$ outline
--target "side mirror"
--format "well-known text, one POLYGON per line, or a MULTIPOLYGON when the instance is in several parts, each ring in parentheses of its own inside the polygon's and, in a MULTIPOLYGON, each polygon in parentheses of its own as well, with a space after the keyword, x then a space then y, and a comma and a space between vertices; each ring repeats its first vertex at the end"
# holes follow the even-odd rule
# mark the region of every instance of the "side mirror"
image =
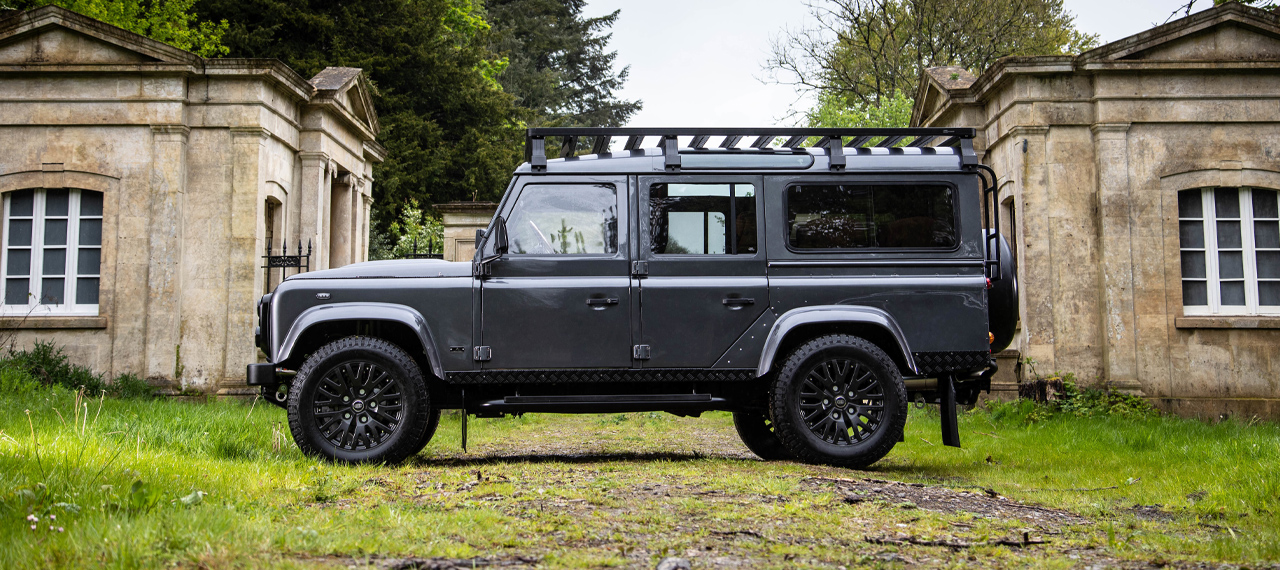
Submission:
POLYGON ((477 229, 475 235, 475 243, 478 248, 483 242, 485 237, 485 230, 481 229, 477 229))
POLYGON ((503 255, 508 252, 509 246, 506 222, 504 218, 498 217, 494 226, 493 232, 494 246, 494 253, 497 255, 503 255))

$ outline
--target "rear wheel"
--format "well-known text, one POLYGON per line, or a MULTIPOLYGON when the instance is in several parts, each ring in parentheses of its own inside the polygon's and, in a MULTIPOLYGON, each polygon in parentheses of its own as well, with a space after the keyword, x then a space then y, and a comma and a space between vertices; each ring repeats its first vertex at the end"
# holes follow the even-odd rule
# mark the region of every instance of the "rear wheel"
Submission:
POLYGON ((793 458, 775 434, 773 424, 766 411, 748 411, 746 412, 734 412, 733 417, 735 427, 741 439, 748 449, 765 461, 788 460, 793 458))
POLYGON ((396 463, 418 452, 433 435, 440 413, 432 407, 423 374, 412 358, 400 348, 384 340, 366 337, 349 337, 324 345, 305 361, 290 389, 288 411, 290 428, 295 441, 304 453, 340 462, 363 463, 396 463))
POLYGON ((896 366, 882 350, 864 339, 848 335, 828 335, 804 344, 790 355, 775 380, 771 401, 771 415, 775 422, 775 431, 786 449, 797 458, 807 462, 859 468, 868 466, 885 456, 902 437, 907 413, 907 397, 904 383, 896 366))

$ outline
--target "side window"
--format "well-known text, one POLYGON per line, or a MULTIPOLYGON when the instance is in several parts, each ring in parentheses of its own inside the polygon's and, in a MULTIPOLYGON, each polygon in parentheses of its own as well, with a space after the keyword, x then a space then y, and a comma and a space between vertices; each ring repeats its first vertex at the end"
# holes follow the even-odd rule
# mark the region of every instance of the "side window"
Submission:
POLYGON ((814 250, 871 248, 954 248, 957 242, 954 221, 953 190, 945 185, 803 185, 789 187, 786 194, 788 242, 791 248, 814 250))
POLYGON ((757 248, 755 186, 748 183, 658 183, 650 186, 650 247, 653 254, 691 254, 695 255, 736 254, 755 255, 757 248))
POLYGON ((100 261, 101 257, 103 196, 99 192, 70 189, 27 189, 4 194, 3 272, 3 313, 41 313, 94 315, 98 313, 100 261))
POLYGON ((530 184, 523 188, 509 216, 507 223, 511 254, 552 255, 615 254, 617 250, 617 202, 615 186, 606 184, 530 184))

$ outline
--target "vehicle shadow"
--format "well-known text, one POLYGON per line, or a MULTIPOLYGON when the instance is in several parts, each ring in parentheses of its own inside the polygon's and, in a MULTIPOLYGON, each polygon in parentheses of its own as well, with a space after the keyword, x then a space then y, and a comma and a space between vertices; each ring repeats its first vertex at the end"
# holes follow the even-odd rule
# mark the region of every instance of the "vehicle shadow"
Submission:
POLYGON ((713 460, 752 461, 761 461, 753 457, 727 454, 708 454, 696 452, 641 452, 627 453, 554 453, 499 455, 489 455, 470 457, 431 457, 417 456, 405 461, 407 465, 418 467, 460 467, 502 464, 554 463, 586 464, 599 463, 647 463, 664 461, 673 462, 687 462, 713 460))

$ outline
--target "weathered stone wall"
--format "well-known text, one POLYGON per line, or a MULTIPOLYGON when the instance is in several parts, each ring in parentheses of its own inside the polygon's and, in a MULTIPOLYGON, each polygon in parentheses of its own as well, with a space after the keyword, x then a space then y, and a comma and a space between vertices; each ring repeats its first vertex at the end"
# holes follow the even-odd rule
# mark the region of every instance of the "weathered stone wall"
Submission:
POLYGON ((1214 186, 1280 187, 1280 47, 1274 15, 1228 5, 1076 57, 1053 56, 1010 60, 958 86, 928 76, 916 112, 917 125, 978 127, 980 158, 1000 173, 1000 202, 1012 205, 1018 221, 1013 232, 1021 289, 1022 327, 1013 347, 1042 373, 1059 370, 1141 393, 1172 412, 1207 417, 1231 414, 1280 418, 1280 317, 1192 317, 1183 315, 1177 191, 1214 186), (1273 28, 1267 35, 1246 30, 1240 22, 1273 28))
POLYGON ((64 347, 73 360, 106 374, 134 373, 167 390, 244 391, 245 366, 260 358, 253 341, 255 300, 281 280, 277 269, 269 280, 261 266, 269 234, 276 254, 285 239, 294 253, 298 242, 312 244, 311 270, 365 260, 373 165, 384 152, 373 140, 377 127, 356 69, 330 68, 315 85, 273 60, 201 60, 197 57, 55 7, 46 7, 0 21, 0 193, 29 188, 79 188, 104 193, 99 315, 93 316, 25 316, 10 313, 0 318, 0 327, 22 346, 48 339, 64 347), (267 228, 266 204, 276 203, 275 223, 267 228))

